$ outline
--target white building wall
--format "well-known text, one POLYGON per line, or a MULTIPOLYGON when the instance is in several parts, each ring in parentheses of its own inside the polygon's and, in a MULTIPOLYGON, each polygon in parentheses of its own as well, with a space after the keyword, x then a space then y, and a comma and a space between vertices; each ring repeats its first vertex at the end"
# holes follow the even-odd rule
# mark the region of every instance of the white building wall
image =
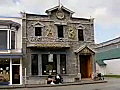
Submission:
POLYGON ((96 70, 97 74, 98 72, 103 74, 106 75, 120 75, 120 57, 119 59, 105 60, 104 63, 108 64, 105 66, 99 66, 96 62, 96 70))
POLYGON ((0 20, 11 20, 20 24, 21 25, 16 34, 16 50, 18 50, 18 52, 23 52, 21 51, 22 49, 22 19, 18 17, 11 17, 5 18, 7 17, 1 17, 0 20))
POLYGON ((105 75, 106 75, 106 66, 99 66, 96 62, 96 73, 101 73, 105 75))
POLYGON ((106 74, 109 75, 120 75, 120 57, 119 59, 105 60, 104 62, 107 64, 106 69, 106 74))
POLYGON ((21 26, 16 34, 16 41, 17 39, 16 44, 16 49, 22 49, 22 28, 21 26))

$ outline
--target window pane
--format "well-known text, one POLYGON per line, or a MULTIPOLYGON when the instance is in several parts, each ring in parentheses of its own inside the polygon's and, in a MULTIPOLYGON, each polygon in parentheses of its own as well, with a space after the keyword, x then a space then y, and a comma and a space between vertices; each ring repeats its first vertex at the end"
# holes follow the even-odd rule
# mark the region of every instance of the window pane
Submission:
POLYGON ((60 54, 60 73, 62 74, 66 74, 66 55, 64 54, 60 54))
POLYGON ((46 67, 48 66, 46 66, 48 63, 48 54, 42 54, 42 74, 44 75, 48 74, 47 68, 46 67))
POLYGON ((32 54, 31 57, 31 61, 32 59, 31 63, 31 67, 32 75, 38 75, 38 55, 36 54, 32 54))
POLYGON ((11 49, 15 49, 15 32, 12 31, 11 34, 11 49))
POLYGON ((13 58, 12 60, 12 64, 20 64, 20 59, 18 58, 13 58))
POLYGON ((4 84, 4 82, 8 82, 9 85, 10 77, 10 59, 6 58, 0 58, 0 82, 4 84))
POLYGON ((78 31, 78 37, 79 41, 84 41, 84 38, 83 31, 84 30, 80 29, 78 31))
POLYGON ((41 32, 41 27, 35 27, 35 36, 42 36, 42 32, 41 34, 42 30, 41 32))
POLYGON ((5 30, 0 30, 0 49, 7 49, 7 31, 5 30))
POLYGON ((57 72, 57 55, 55 54, 53 54, 53 62, 49 62, 49 58, 50 60, 49 55, 51 58, 51 55, 47 54, 42 54, 42 74, 44 75, 48 75, 49 73, 56 74, 57 72))
POLYGON ((58 37, 63 38, 64 37, 63 32, 63 26, 61 25, 59 25, 57 26, 58 30, 58 37))

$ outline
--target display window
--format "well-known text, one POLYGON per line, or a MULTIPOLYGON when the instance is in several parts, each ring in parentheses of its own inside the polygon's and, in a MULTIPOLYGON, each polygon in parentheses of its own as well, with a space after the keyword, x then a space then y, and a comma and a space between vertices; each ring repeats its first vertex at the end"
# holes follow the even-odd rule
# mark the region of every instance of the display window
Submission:
POLYGON ((10 59, 6 58, 2 59, 0 59, 0 84, 9 84, 10 80, 10 59))

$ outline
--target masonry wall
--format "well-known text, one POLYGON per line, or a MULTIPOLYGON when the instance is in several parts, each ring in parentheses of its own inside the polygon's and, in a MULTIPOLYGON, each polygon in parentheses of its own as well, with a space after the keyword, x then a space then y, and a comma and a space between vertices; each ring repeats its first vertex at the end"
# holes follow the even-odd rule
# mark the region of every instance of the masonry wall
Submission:
MULTIPOLYGON (((63 53, 66 53, 67 57, 66 66, 66 70, 67 74, 64 77, 65 82, 69 81, 73 81, 73 76, 78 74, 78 61, 77 63, 78 58, 74 51, 78 49, 82 46, 85 45, 92 47, 94 46, 94 23, 93 19, 76 18, 72 18, 69 13, 65 11, 65 18, 61 20, 56 17, 56 14, 54 10, 49 17, 49 15, 45 15, 27 14, 23 13, 22 27, 23 31, 22 35, 23 35, 22 41, 23 51, 23 68, 27 67, 27 76, 29 77, 29 81, 30 79, 34 81, 36 80, 31 74, 31 54, 35 53, 39 54, 39 58, 40 58, 41 58, 40 55, 42 52, 39 48, 33 47, 37 49, 34 52, 33 48, 30 48, 26 46, 31 44, 30 39, 32 37, 37 39, 39 37, 35 37, 34 33, 35 33, 34 27, 35 29, 35 24, 38 23, 43 26, 42 29, 42 37, 47 37, 47 30, 51 30, 53 32, 53 36, 52 38, 59 41, 57 34, 57 25, 63 25, 64 31, 64 38, 62 39, 64 43, 66 43, 71 47, 67 48, 60 49, 64 51, 63 53), (78 41, 78 28, 80 28, 82 27, 84 34, 84 41, 78 41), (75 35, 74 38, 69 38, 69 29, 71 29, 73 30, 75 35), (71 77, 72 79, 70 79, 71 77)), ((45 78, 40 72, 38 76, 35 76, 37 77, 41 77, 41 81, 43 77, 43 81, 45 78)), ((39 60, 39 72, 42 69, 40 68, 41 63, 40 59, 39 60)), ((55 52, 59 54, 62 52, 56 51, 59 49, 55 49, 55 52)), ((49 50, 47 51, 46 49, 46 52, 49 52, 49 50)), ((45 50, 44 48, 41 50, 45 50)), ((36 43, 38 43, 37 41, 36 43)))

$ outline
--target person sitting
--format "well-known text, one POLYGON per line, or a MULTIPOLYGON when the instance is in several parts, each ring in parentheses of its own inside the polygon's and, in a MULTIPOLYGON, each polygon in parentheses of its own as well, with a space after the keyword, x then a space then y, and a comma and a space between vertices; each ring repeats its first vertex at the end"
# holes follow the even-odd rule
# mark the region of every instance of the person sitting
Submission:
POLYGON ((49 75, 47 79, 47 84, 55 84, 55 81, 52 75, 51 74, 50 72, 49 75))
POLYGON ((55 83, 57 84, 62 83, 63 79, 62 78, 60 74, 59 76, 58 72, 55 77, 56 82, 55 83))
POLYGON ((100 73, 98 73, 97 76, 98 76, 98 80, 104 80, 104 76, 100 73))

